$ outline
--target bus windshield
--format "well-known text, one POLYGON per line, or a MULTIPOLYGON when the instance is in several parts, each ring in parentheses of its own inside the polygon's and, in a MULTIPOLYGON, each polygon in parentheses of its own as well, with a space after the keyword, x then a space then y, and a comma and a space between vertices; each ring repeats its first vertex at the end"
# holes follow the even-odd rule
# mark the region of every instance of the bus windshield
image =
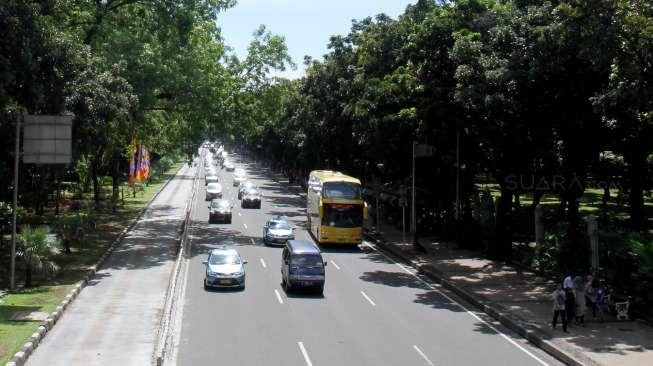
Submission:
POLYGON ((328 198, 356 199, 361 199, 361 189, 359 184, 347 182, 327 182, 323 184, 323 197, 328 198))
POLYGON ((359 204, 324 204, 324 213, 322 221, 322 225, 326 226, 335 227, 348 228, 361 227, 363 224, 363 205, 359 204))

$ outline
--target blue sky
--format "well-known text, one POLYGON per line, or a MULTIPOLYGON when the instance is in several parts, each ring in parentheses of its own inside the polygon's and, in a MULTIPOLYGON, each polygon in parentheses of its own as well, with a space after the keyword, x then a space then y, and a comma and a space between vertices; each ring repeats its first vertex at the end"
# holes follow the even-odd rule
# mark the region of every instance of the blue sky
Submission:
POLYGON ((327 51, 326 47, 330 36, 338 34, 347 34, 351 26, 351 19, 359 20, 380 13, 384 13, 394 18, 403 13, 406 5, 416 2, 407 0, 239 0, 236 6, 218 15, 218 23, 227 44, 232 47, 239 58, 245 58, 247 51, 247 47, 252 38, 252 33, 260 24, 264 24, 271 32, 285 37, 290 56, 297 65, 297 70, 288 70, 280 74, 285 77, 294 78, 301 77, 304 73, 303 60, 304 54, 320 59, 327 51))

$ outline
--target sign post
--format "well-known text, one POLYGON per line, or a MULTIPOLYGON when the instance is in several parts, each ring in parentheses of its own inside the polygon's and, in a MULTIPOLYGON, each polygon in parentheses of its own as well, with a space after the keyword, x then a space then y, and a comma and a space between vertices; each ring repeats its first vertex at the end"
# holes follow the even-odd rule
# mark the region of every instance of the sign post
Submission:
POLYGON ((72 130, 72 115, 63 116, 51 115, 33 115, 23 114, 18 117, 16 127, 14 166, 14 179, 12 225, 12 234, 10 276, 10 289, 15 289, 15 264, 17 233, 17 206, 19 171, 21 122, 24 121, 23 152, 23 162, 27 164, 70 164, 72 160, 71 146, 72 130))
POLYGON ((17 228, 17 206, 19 170, 20 148, 20 136, 21 122, 23 117, 22 115, 17 117, 15 134, 14 167, 14 183, 13 192, 12 215, 12 238, 11 251, 10 274, 10 289, 15 290, 15 262, 16 250, 17 228))

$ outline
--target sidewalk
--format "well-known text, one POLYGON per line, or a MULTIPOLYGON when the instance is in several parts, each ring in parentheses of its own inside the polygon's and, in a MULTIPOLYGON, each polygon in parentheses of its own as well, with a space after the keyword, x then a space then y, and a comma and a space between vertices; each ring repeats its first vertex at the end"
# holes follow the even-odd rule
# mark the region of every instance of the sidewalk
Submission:
POLYGON ((550 327, 552 308, 550 294, 554 288, 554 283, 533 273, 520 270, 503 263, 482 258, 478 253, 457 248, 455 244, 440 242, 432 238, 422 237, 419 242, 426 247, 426 254, 418 253, 411 244, 401 244, 401 231, 389 225, 383 225, 379 234, 373 236, 378 244, 404 260, 412 262, 420 271, 439 282, 458 295, 496 318, 509 328, 527 338, 557 358, 569 364, 586 365, 653 365, 653 328, 639 321, 620 321, 609 317, 602 323, 592 320, 591 313, 585 317, 585 326, 571 326, 568 333, 563 333, 560 325, 555 330, 550 327))
POLYGON ((139 220, 88 283, 27 361, 27 365, 148 365, 153 363, 157 332, 171 273, 176 259, 178 230, 184 218, 184 209, 191 190, 194 169, 184 166, 156 197, 139 220))

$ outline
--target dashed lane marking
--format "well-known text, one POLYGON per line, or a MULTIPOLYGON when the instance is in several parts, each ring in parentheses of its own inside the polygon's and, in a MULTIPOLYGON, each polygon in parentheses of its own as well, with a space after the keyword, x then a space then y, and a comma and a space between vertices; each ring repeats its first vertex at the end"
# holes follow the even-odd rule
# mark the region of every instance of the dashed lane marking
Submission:
POLYGON ((360 291, 360 292, 365 299, 373 306, 376 306, 376 304, 364 291, 360 291))
POLYGON ((303 342, 297 342, 301 352, 304 358, 307 365, 308 366, 312 366, 312 363, 305 348, 303 344, 303 342))
POLYGON ((434 366, 433 362, 423 353, 417 345, 413 345, 413 349, 424 359, 429 366, 434 366))
POLYGON ((335 268, 339 270, 342 269, 332 260, 330 261, 335 268))
POLYGON ((283 304, 283 300, 278 290, 276 288, 274 291, 275 293, 279 303, 282 304, 283 304))

